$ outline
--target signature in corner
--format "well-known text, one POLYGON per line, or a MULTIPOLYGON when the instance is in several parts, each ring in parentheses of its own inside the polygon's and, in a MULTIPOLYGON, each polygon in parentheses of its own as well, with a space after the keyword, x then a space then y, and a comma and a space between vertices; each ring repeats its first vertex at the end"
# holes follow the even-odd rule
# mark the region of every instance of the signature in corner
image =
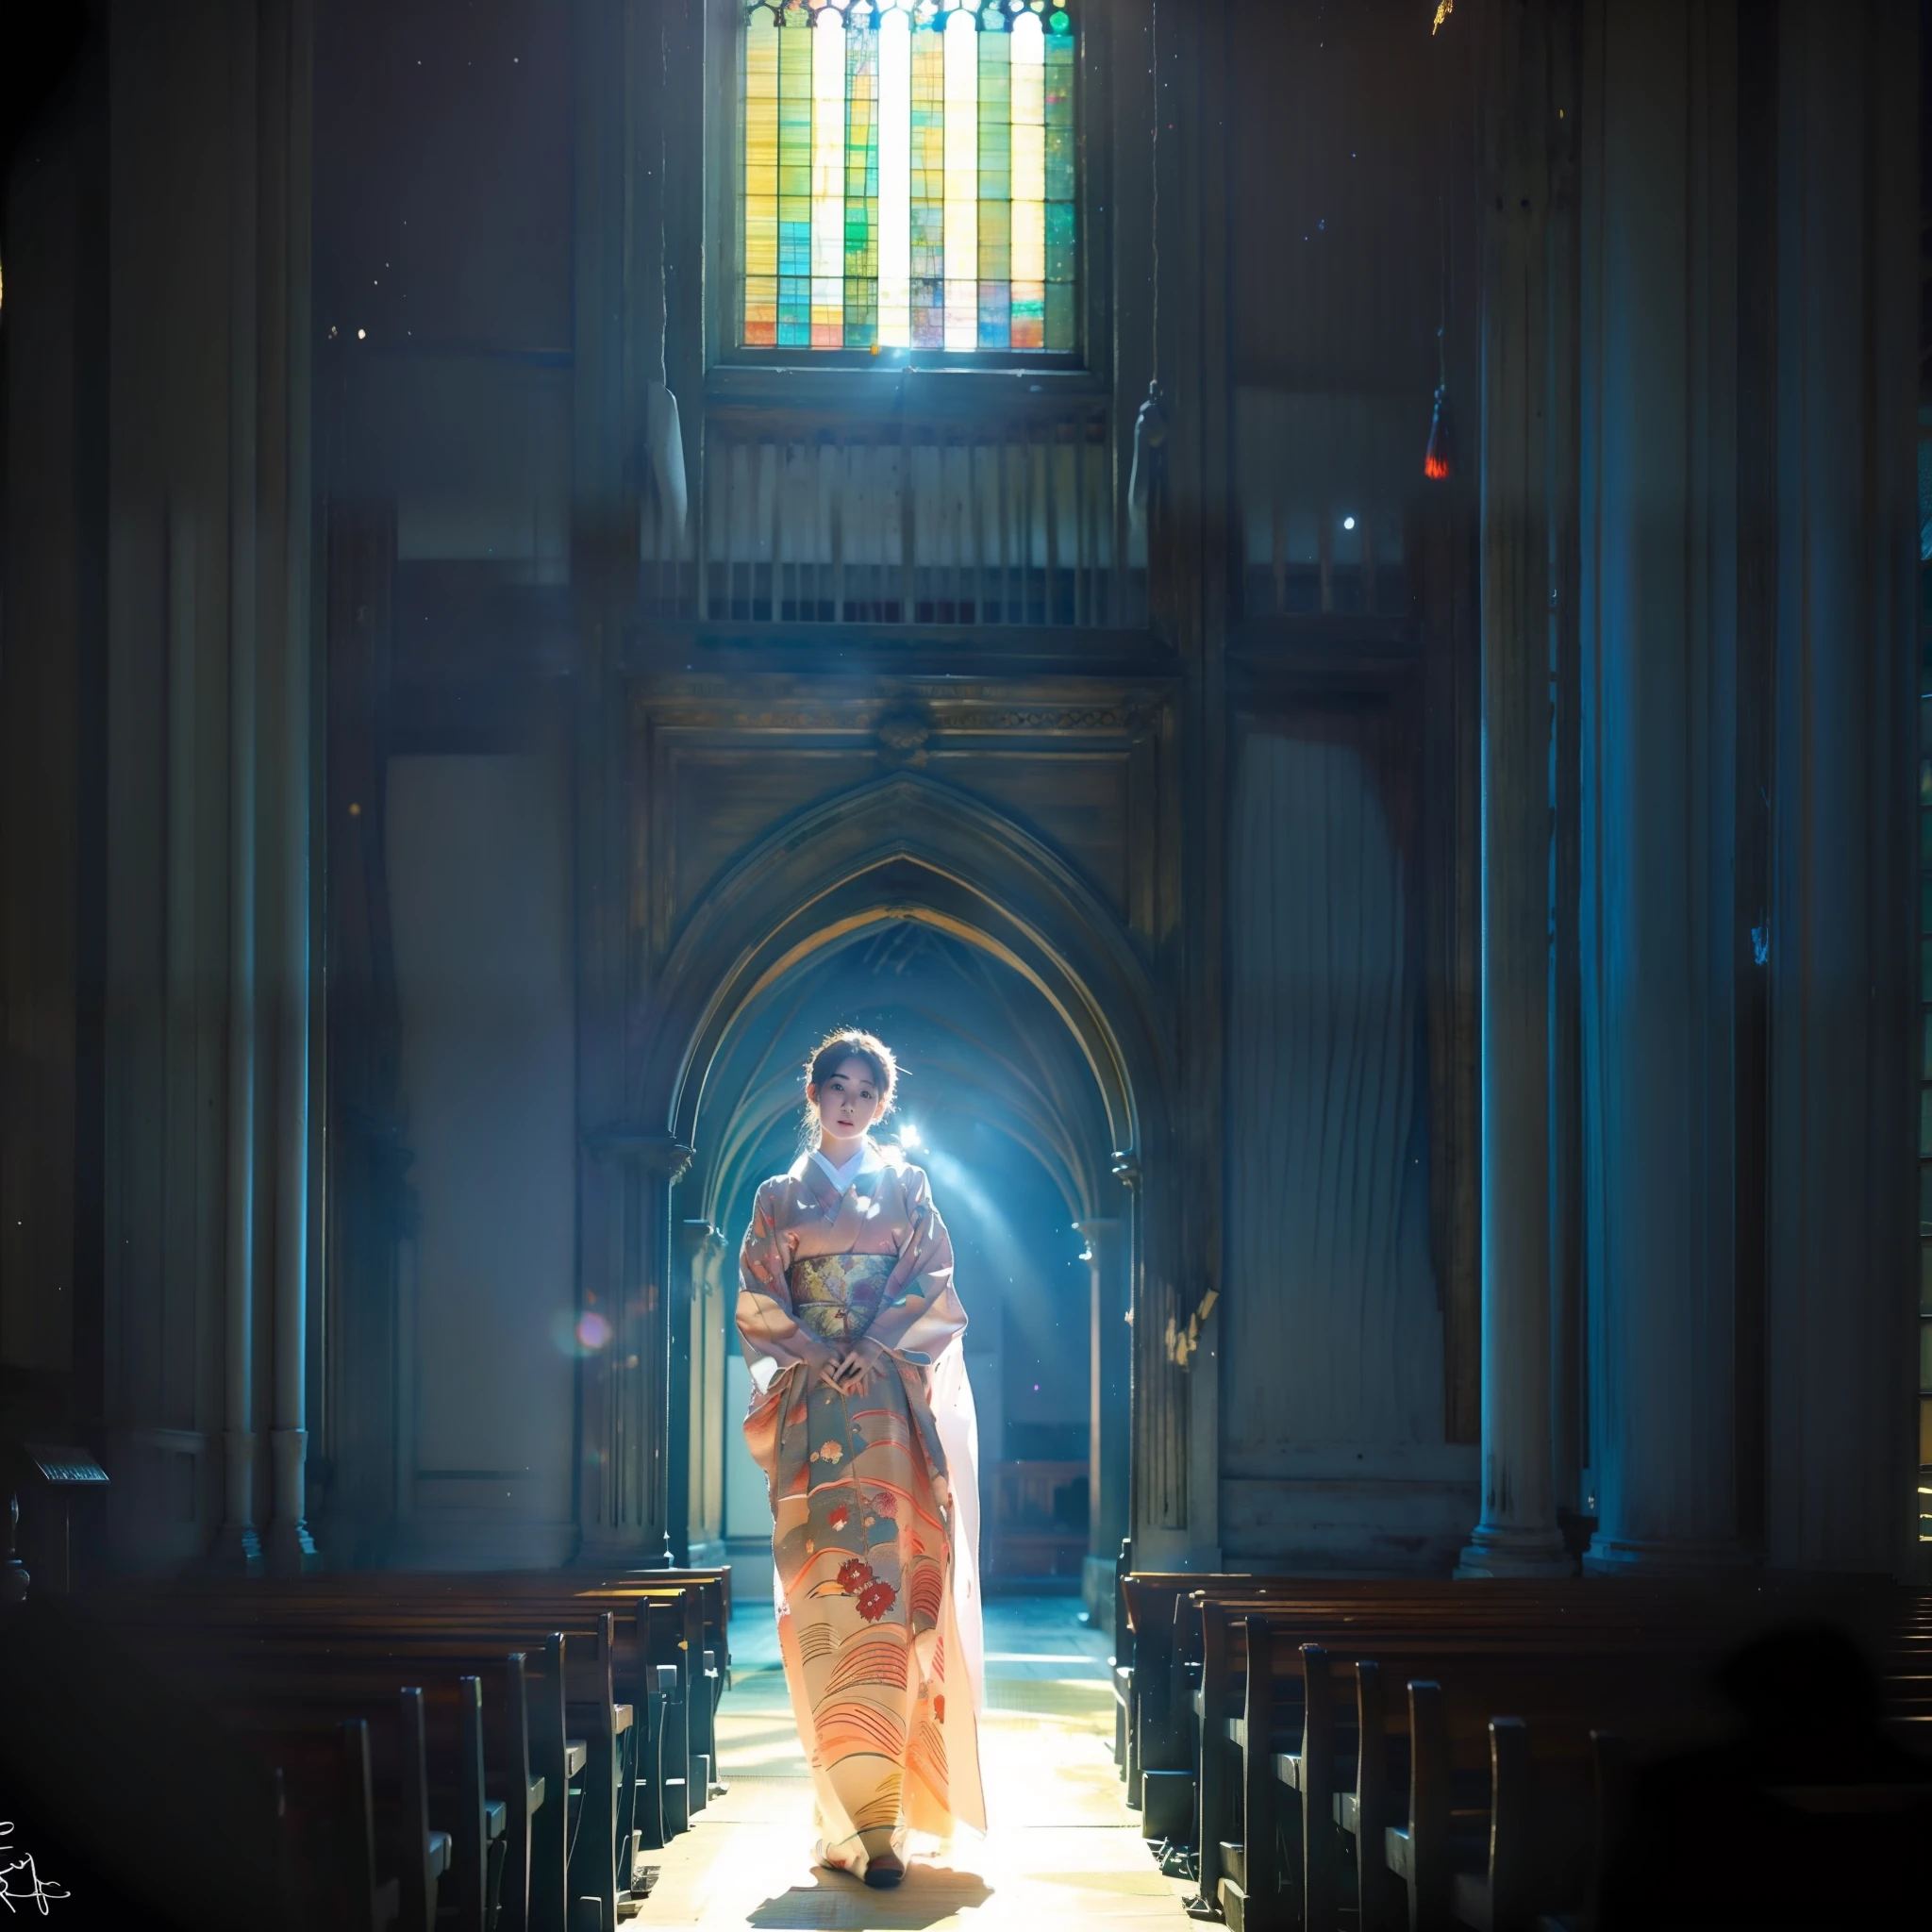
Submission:
POLYGON ((71 1895, 63 1886, 39 1875, 33 1854, 20 1853, 8 1842, 14 1828, 12 1822, 0 1821, 0 1861, 10 1858, 10 1862, 0 1862, 0 1902, 11 1914, 17 1905, 32 1904, 45 1918, 49 1900, 65 1900, 71 1895))

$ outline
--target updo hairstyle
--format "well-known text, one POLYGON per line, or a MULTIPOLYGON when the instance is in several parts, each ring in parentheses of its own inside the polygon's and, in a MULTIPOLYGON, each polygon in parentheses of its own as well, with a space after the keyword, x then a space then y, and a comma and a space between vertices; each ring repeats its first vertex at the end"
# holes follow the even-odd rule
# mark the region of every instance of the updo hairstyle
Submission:
POLYGON ((875 1036, 857 1028, 843 1028, 827 1035, 806 1062, 807 1099, 803 1132, 808 1146, 818 1146, 823 1126, 810 1094, 850 1059, 858 1058, 869 1067, 879 1096, 879 1107, 871 1126, 875 1129, 891 1115, 895 1099, 898 1072, 896 1060, 891 1049, 875 1036))

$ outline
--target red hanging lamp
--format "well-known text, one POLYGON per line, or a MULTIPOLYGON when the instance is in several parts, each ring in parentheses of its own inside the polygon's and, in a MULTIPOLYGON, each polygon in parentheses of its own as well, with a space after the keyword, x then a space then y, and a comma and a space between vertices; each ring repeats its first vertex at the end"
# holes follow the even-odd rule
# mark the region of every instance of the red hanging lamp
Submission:
POLYGON ((1445 199, 1439 194, 1439 225, 1441 240, 1440 319, 1437 333, 1439 362, 1439 379, 1434 392, 1432 417, 1424 456, 1424 470, 1426 479, 1442 482, 1451 476, 1453 464, 1446 373, 1446 327, 1449 290, 1449 260, 1445 199))
POLYGON ((1424 472, 1426 478, 1437 481, 1448 479, 1452 473, 1452 457, 1446 379, 1440 380, 1435 390, 1431 424, 1424 455, 1424 472))

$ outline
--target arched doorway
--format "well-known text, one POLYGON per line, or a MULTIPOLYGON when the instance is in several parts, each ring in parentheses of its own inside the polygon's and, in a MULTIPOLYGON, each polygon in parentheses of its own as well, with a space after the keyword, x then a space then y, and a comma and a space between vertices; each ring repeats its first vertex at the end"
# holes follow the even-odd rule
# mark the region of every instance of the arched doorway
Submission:
MULTIPOLYGON (((783 1164, 805 1036, 853 1013, 894 958, 918 962, 923 992, 901 1015, 932 1042, 955 1097, 945 1131, 970 1135, 987 1090, 973 1034, 946 1019, 943 984, 974 988, 975 1011, 1008 1029, 1021 1046, 1002 1062, 1025 1102, 994 1135, 1008 1174, 1038 1182, 1027 1223, 1083 1236, 1065 1259, 1088 1270, 1087 1347, 1090 1507, 1089 1556, 1106 1566, 1139 1508, 1186 1489, 1185 1412, 1158 1350, 1174 1296, 1170 1191, 1163 1181, 1171 1107, 1168 1045, 1143 959, 1113 912, 1058 855, 982 800, 914 773, 897 773, 796 815, 746 854, 697 906, 653 979, 636 1069, 634 1126, 607 1138, 607 1224, 638 1258, 637 1320, 585 1371, 585 1549, 619 1541, 625 1513, 663 1523, 674 1551, 707 1542, 723 1527, 723 1430, 727 1263, 750 1185, 783 1164), (660 1312, 653 1279, 670 1285, 660 1312)), ((984 1244, 993 1218, 967 1210, 984 1244)), ((950 1215, 959 1219, 968 1190, 954 1188, 950 1215)), ((978 1186, 969 1161, 953 1177, 978 1186)), ((943 1164, 934 1177, 948 1207, 943 1164)))
POLYGON ((750 1392, 730 1318, 733 1252, 758 1183, 796 1154, 799 1063, 829 1023, 863 1024, 891 1041, 906 1070, 895 1130, 930 1175, 958 1253, 959 1291, 972 1319, 966 1345, 981 1427, 981 1561, 989 1589, 1077 1588, 1087 1557, 1124 1527, 1124 1467, 1106 1465, 1125 1445, 1116 1428, 1104 1442, 1093 1423, 1126 1398, 1124 1271, 1104 1274, 1089 1244, 1116 1188, 1100 1093, 1071 1036, 1032 984, 984 948, 911 918, 859 928, 768 987, 741 1017, 716 1061, 698 1117, 694 1163, 679 1192, 688 1222, 715 1236, 693 1285, 689 1543, 708 1548, 722 1533, 757 1589, 759 1543, 770 1528, 764 1488, 735 1426, 750 1392), (1105 1494, 1108 1507, 1096 1521, 1090 1501, 1105 1494))

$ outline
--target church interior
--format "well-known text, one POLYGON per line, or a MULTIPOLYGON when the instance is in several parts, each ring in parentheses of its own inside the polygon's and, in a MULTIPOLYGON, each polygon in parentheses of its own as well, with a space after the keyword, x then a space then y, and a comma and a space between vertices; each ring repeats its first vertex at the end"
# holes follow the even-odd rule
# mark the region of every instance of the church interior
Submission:
POLYGON ((1236 1932, 1899 1924, 1932 1914, 1932 9, 1899 0, 46 0, 0 16, 0 1901, 65 1924, 577 1932, 663 1923, 779 1927, 1226 1925, 1236 1932), (740 1334, 741 1251, 760 1183, 802 1161, 802 1067, 843 1025, 890 1041, 904 1073, 887 1137, 926 1174, 954 1245, 978 1445, 975 1491, 988 1825, 878 1891, 809 1858, 812 1765, 779 1647, 774 1496, 740 1425, 765 1387, 740 1334))

